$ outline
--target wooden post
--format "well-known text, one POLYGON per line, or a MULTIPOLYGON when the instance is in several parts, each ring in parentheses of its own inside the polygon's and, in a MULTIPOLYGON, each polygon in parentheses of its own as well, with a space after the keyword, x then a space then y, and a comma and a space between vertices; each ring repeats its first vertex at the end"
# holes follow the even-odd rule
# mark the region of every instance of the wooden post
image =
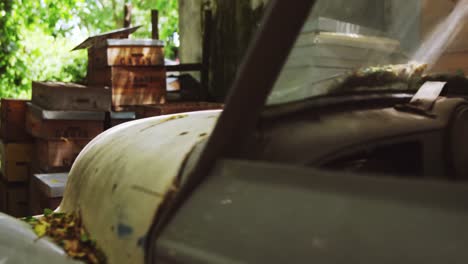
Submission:
POLYGON ((152 30, 152 39, 159 39, 159 31, 158 27, 159 23, 159 14, 158 10, 154 9, 155 10, 151 10, 151 14, 152 30))
POLYGON ((124 23, 123 25, 125 28, 130 27, 131 23, 132 11, 132 5, 128 3, 129 4, 125 4, 124 9, 124 23))
POLYGON ((212 15, 212 11, 208 9, 204 11, 204 27, 203 32, 202 55, 202 59, 201 80, 202 92, 201 96, 201 100, 207 100, 209 93, 209 81, 210 59, 211 43, 212 15))

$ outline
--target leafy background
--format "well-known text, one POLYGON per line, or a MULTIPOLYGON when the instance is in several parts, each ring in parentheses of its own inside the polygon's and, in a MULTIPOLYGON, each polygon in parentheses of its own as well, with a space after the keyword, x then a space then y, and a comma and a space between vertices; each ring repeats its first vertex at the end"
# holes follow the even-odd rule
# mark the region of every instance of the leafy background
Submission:
POLYGON ((1 0, 0 5, 0 97, 17 98, 29 98, 31 93, 31 80, 38 80, 78 82, 83 80, 86 74, 87 60, 87 54, 85 50, 71 52, 72 48, 89 36, 122 27, 124 5, 128 3, 132 4, 132 25, 143 25, 138 31, 133 34, 132 38, 151 38, 151 9, 159 9, 159 26, 160 38, 166 42, 166 57, 175 58, 178 45, 178 0, 148 0, 144 1, 106 0, 1 0))

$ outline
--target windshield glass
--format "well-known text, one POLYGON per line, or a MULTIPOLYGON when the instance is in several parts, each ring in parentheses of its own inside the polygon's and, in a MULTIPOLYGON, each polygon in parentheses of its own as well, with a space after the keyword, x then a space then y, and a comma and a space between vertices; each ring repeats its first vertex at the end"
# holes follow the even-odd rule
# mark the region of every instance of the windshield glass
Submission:
POLYGON ((402 91, 410 92, 418 88, 410 81, 430 73, 451 73, 460 75, 468 69, 468 40, 465 36, 468 31, 468 26, 464 27, 468 4, 468 0, 384 0, 380 1, 370 0, 318 0, 304 26, 268 99, 267 104, 272 105, 287 103, 324 95, 363 92, 402 91))

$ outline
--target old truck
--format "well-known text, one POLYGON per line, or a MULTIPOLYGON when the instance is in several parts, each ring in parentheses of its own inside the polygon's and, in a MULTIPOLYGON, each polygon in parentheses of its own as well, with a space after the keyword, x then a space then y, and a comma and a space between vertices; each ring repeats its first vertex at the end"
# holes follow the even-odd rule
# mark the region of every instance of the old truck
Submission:
MULTIPOLYGON (((144 119, 120 125, 103 133, 86 146, 73 165, 59 212, 79 212, 85 227, 105 254, 109 263, 454 263, 466 263, 468 238, 468 209, 465 203, 468 198, 468 102, 466 98, 468 82, 464 76, 424 75, 425 65, 411 64, 402 47, 402 40, 387 37, 379 30, 313 14, 327 1, 293 1, 271 0, 266 8, 264 17, 233 85, 224 110, 195 112, 144 119), (403 63, 399 66, 369 67, 369 65, 403 63)), ((17 220, 0 215, 0 263, 72 263, 60 249, 44 239, 36 241, 32 231, 17 220)))

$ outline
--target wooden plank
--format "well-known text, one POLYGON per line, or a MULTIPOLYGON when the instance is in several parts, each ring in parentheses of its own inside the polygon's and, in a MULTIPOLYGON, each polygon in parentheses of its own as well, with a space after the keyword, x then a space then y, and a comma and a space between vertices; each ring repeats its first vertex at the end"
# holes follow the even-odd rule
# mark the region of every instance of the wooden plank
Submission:
POLYGON ((164 65, 164 55, 162 47, 108 47, 107 52, 107 66, 139 66, 164 65))
POLYGON ((45 120, 37 116, 31 111, 27 111, 26 118, 26 128, 28 132, 36 138, 47 139, 73 138, 84 139, 93 138, 104 131, 104 121, 94 120, 45 120))
POLYGON ((31 141, 32 139, 30 135, 26 131, 25 126, 26 104, 29 100, 7 99, 1 99, 1 113, 0 122, 0 136, 4 142, 14 142, 31 141))
POLYGON ((8 143, 0 142, 0 149, 1 167, 2 177, 5 181, 12 182, 26 182, 29 177, 30 165, 32 160, 33 150, 33 143, 8 143))
POLYGON ((145 46, 111 46, 94 49, 90 49, 89 54, 88 61, 91 69, 97 69, 109 66, 157 66, 155 65, 164 66, 164 53, 162 47, 155 46, 151 47, 145 46))
POLYGON ((203 33, 202 54, 202 58, 201 81, 201 99, 206 100, 209 96, 209 76, 211 52, 211 39, 213 19, 211 9, 204 10, 204 22, 203 33))
POLYGON ((124 5, 124 20, 123 27, 126 28, 130 27, 132 18, 132 5, 128 3, 124 5))
POLYGON ((50 82, 33 82, 32 87, 32 102, 37 105, 49 110, 68 110, 91 111, 107 111, 110 109, 111 95, 111 91, 109 88, 101 87, 89 87, 72 83, 50 82))
POLYGON ((151 16, 152 34, 152 39, 159 39, 159 27, 158 29, 159 23, 159 14, 158 10, 154 9, 155 10, 151 10, 151 16))
POLYGON ((164 68, 146 67, 112 67, 112 106, 119 106, 142 105, 161 103, 165 101, 166 89, 166 73, 164 68))
POLYGON ((134 32, 139 28, 142 26, 137 26, 133 27, 123 28, 107 32, 87 38, 84 42, 81 43, 72 50, 76 50, 82 49, 99 46, 103 45, 105 42, 105 40, 113 38, 113 39, 122 38, 128 38, 129 35, 134 32))
POLYGON ((40 169, 47 172, 52 171, 68 171, 76 158, 81 151, 91 139, 72 139, 50 140, 36 139, 36 154, 35 159, 37 159, 38 164, 37 164, 40 169))

